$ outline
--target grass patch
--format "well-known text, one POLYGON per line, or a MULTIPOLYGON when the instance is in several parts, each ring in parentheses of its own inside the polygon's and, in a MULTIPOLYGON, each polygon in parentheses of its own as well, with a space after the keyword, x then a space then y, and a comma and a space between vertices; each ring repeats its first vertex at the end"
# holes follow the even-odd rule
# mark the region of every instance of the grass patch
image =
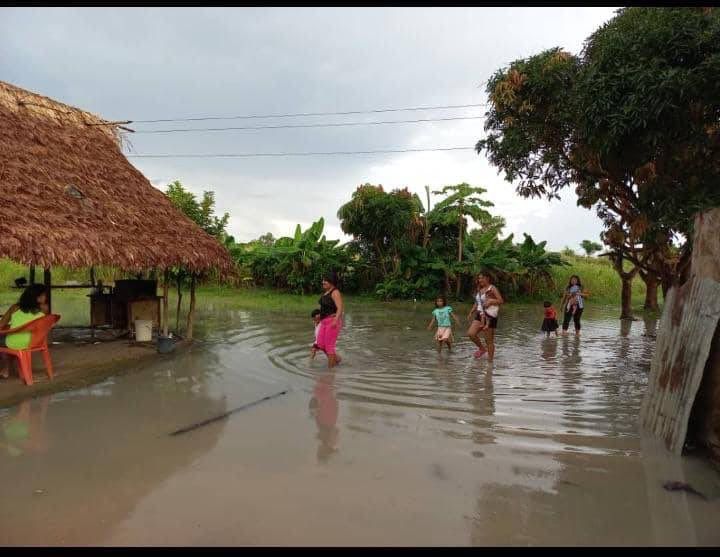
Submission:
MULTIPOLYGON (((605 305, 620 305, 620 297, 622 284, 620 278, 610 262, 604 258, 573 256, 563 258, 571 265, 564 267, 554 267, 552 273, 556 286, 555 296, 561 295, 563 289, 568 283, 571 275, 578 275, 581 279, 584 288, 590 292, 592 302, 605 305)), ((644 302, 646 290, 643 282, 637 274, 632 283, 632 295, 633 303, 641 308, 644 302)), ((659 291, 659 302, 662 302, 662 295, 659 291)))

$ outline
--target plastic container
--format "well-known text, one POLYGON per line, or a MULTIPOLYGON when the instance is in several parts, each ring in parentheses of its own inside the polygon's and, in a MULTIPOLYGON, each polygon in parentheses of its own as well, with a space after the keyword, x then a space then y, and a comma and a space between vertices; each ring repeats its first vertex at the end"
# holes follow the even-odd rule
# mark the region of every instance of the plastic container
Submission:
POLYGON ((170 336, 166 337, 159 334, 157 341, 157 347, 158 353, 164 354, 169 353, 173 351, 175 347, 175 338, 170 336))
POLYGON ((138 342, 150 342, 152 339, 152 320, 135 320, 135 340, 138 342))

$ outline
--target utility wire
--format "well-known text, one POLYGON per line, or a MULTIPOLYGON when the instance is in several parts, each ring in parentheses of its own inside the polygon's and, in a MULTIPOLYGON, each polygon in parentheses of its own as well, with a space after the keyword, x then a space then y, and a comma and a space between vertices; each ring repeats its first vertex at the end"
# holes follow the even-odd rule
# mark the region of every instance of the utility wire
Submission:
POLYGON ((470 108, 488 106, 484 103, 482 104, 449 105, 435 106, 405 107, 401 108, 388 108, 369 110, 360 110, 337 112, 316 112, 277 114, 254 115, 216 116, 177 118, 137 120, 133 120, 133 123, 151 123, 174 122, 197 121, 222 120, 257 119, 320 116, 343 115, 368 114, 392 112, 429 110, 470 108))
POLYGON ((475 150, 475 147, 445 147, 443 148, 419 148, 358 151, 307 152, 254 153, 214 154, 128 154, 125 156, 136 158, 242 158, 265 157, 318 156, 343 155, 359 155, 372 154, 395 153, 434 152, 441 152, 471 150, 475 150))
POLYGON ((380 121, 358 122, 319 123, 311 124, 287 124, 260 126, 227 127, 209 128, 184 128, 153 130, 142 130, 134 132, 137 134, 159 134, 201 132, 231 131, 248 130, 282 129, 305 128, 319 128, 376 125, 408 124, 413 123, 467 120, 481 119, 485 116, 464 116, 462 117, 432 118, 408 120, 380 121))

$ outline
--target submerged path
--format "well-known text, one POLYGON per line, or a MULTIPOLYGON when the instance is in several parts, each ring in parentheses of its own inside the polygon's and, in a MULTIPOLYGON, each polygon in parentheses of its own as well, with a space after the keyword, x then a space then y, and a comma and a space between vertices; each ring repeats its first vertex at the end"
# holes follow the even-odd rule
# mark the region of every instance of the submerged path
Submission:
POLYGON ((320 355, 312 363, 307 359, 313 324, 307 318, 250 313, 229 308, 212 308, 203 318, 202 343, 170 359, 140 364, 95 386, 23 403, 0 413, 0 521, 0 544, 218 545, 249 544, 352 545, 644 545, 651 544, 707 545, 720 543, 720 475, 701 459, 671 457, 638 439, 636 422, 653 348, 654 321, 620 324, 614 312, 590 307, 583 317, 583 336, 545 339, 538 332, 543 313, 536 308, 507 306, 501 315, 496 362, 474 361, 470 344, 459 338, 453 354, 438 356, 425 326, 429 315, 426 307, 390 312, 380 303, 349 313, 339 347, 345 363, 329 374, 320 355), (167 434, 287 389, 287 393, 177 437, 167 434), (667 480, 688 482, 711 500, 661 488, 667 480))

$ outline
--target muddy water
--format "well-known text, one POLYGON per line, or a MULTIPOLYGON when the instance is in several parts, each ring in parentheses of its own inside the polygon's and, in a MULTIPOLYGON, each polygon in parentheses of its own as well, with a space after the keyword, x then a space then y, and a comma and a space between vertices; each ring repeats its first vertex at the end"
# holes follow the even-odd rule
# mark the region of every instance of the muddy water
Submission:
POLYGON ((203 341, 189 351, 122 374, 96 386, 32 401, 0 412, 0 544, 209 545, 572 545, 720 544, 720 475, 701 460, 672 458, 637 436, 636 420, 651 358, 655 323, 640 321, 621 327, 614 310, 586 309, 583 336, 545 339, 538 333, 543 308, 506 307, 501 314, 495 364, 473 360, 471 345, 459 338, 452 355, 438 355, 425 328, 430 307, 351 306, 339 347, 345 360, 333 375, 326 372, 324 359, 308 360, 313 325, 304 316, 270 316, 228 307, 205 307, 200 334, 203 341), (288 393, 186 434, 169 436, 170 432, 286 389, 288 393), (661 489, 665 480, 685 480, 712 499, 661 489))

